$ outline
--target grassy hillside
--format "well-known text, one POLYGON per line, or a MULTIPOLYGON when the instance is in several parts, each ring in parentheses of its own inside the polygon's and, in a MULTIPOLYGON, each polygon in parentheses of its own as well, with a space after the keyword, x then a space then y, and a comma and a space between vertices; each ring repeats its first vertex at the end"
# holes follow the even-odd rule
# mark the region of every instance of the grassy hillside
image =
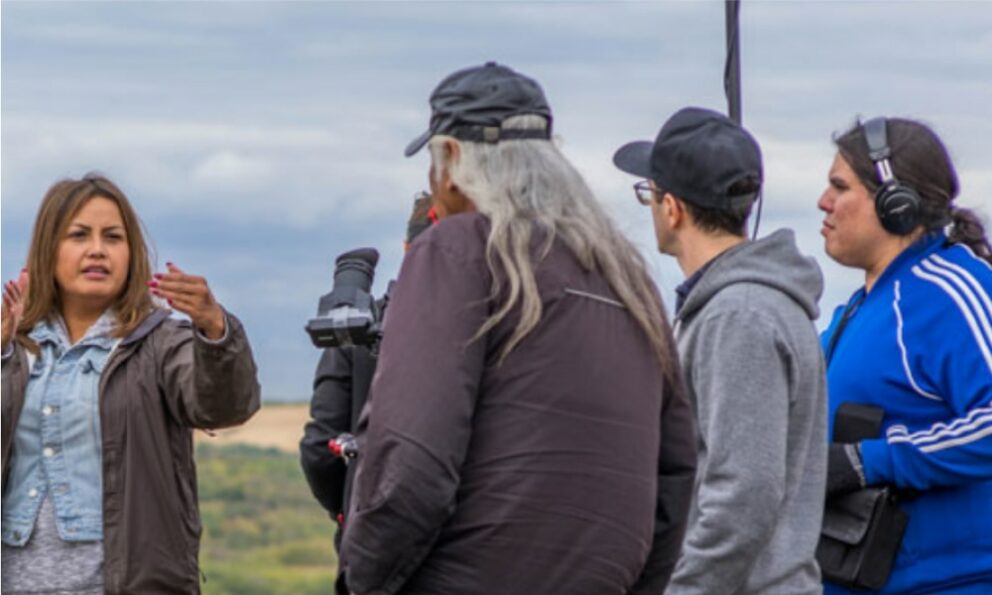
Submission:
POLYGON ((204 595, 286 595, 327 594, 331 592, 337 564, 332 542, 334 526, 327 514, 314 500, 305 481, 295 453, 243 444, 215 445, 200 441, 197 447, 200 507, 204 528, 200 555, 201 569, 207 577, 203 587, 204 595))
POLYGON ((222 429, 208 434, 204 432, 195 432, 194 437, 197 443, 216 445, 247 444, 265 448, 276 448, 289 453, 297 453, 300 439, 303 433, 304 424, 309 420, 309 403, 275 403, 265 402, 260 410, 245 424, 231 428, 222 429))

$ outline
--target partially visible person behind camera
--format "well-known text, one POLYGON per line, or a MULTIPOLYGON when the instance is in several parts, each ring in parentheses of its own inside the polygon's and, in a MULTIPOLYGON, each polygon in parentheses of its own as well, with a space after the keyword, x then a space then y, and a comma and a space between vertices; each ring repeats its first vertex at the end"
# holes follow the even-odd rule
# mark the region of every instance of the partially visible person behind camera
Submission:
MULTIPOLYGON (((992 265, 992 252, 985 231, 975 214, 954 204, 959 191, 958 178, 945 146, 933 131, 918 121, 893 118, 873 120, 857 125, 836 139, 837 153, 829 172, 829 182, 817 205, 825 214, 822 230, 827 254, 839 263, 864 271, 865 283, 836 314, 822 338, 827 360, 831 425, 840 406, 850 402, 884 409, 883 436, 848 445, 831 444, 828 481, 828 497, 870 486, 891 485, 914 493, 899 503, 910 518, 894 567, 882 593, 937 593, 963 595, 992 593, 992 265)), ((827 582, 826 594, 853 592, 827 582)))
POLYGON ((259 407, 260 392, 249 344, 239 321, 216 302, 205 280, 170 263, 166 272, 153 275, 140 221, 124 193, 107 178, 92 173, 78 180, 62 180, 51 187, 43 200, 34 227, 26 272, 4 287, 2 322, 2 408, 3 414, 2 589, 5 594, 32 593, 199 593, 198 546, 201 537, 191 428, 218 428, 245 422, 259 407), (190 317, 192 324, 170 319, 170 311, 154 305, 153 294, 190 317))
POLYGON ((538 83, 506 67, 492 63, 450 74, 432 93, 430 129, 406 148, 408 157, 427 144, 431 154, 430 184, 440 222, 419 238, 405 258, 387 315, 379 365, 371 390, 372 409, 357 472, 350 515, 345 524, 341 557, 354 593, 576 594, 661 592, 669 577, 684 531, 695 461, 693 417, 681 386, 670 332, 659 297, 639 253, 618 231, 582 179, 551 141, 551 112, 538 83))
MULTIPOLYGON (((331 451, 328 444, 343 434, 357 432, 360 415, 365 405, 377 361, 367 346, 349 346, 324 349, 316 371, 310 412, 311 420, 306 424, 300 444, 301 465, 313 495, 339 525, 335 535, 335 547, 339 549, 343 523, 348 505, 355 465, 345 465, 345 459, 331 451)), ((413 240, 431 225, 431 197, 425 194, 415 200, 407 228, 404 251, 408 250, 413 240)), ((337 595, 348 595, 346 578, 339 564, 339 573, 335 585, 337 595)))

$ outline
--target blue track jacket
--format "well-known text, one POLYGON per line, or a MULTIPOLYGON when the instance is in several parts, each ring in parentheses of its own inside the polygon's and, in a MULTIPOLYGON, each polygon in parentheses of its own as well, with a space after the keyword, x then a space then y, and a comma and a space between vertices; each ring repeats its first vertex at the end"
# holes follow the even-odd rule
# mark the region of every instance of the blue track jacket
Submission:
MULTIPOLYGON (((868 295, 860 288, 845 307, 839 307, 821 338, 828 362, 829 423, 832 436, 834 416, 839 405, 849 401, 882 407, 885 411, 882 437, 860 443, 868 485, 889 484, 921 491, 920 496, 901 505, 911 518, 890 580, 881 593, 992 593, 992 295, 992 268, 963 244, 948 244, 943 233, 933 233, 916 242, 889 265, 868 295), (847 321, 835 342, 834 337, 847 311, 847 321)), ((827 584, 826 594, 847 592, 827 584)))

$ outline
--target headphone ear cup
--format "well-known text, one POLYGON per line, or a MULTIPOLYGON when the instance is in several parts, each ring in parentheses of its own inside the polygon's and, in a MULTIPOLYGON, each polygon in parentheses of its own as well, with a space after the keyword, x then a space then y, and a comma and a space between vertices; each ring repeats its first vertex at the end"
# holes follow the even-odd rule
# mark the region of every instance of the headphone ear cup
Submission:
POLYGON ((921 224, 921 199, 913 188, 897 181, 891 181, 885 184, 876 192, 875 201, 876 212, 883 228, 895 235, 908 235, 921 224))

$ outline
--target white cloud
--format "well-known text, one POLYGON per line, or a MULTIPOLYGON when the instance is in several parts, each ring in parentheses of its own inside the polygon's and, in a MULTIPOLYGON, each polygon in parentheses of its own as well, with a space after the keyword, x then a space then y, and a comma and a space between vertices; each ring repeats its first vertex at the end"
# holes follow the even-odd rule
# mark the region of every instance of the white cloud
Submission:
POLYGON ((190 175, 195 186, 207 193, 218 193, 223 194, 242 193, 259 186, 266 186, 272 183, 275 173, 273 165, 265 159, 242 155, 232 151, 226 150, 210 154, 195 165, 190 175))

